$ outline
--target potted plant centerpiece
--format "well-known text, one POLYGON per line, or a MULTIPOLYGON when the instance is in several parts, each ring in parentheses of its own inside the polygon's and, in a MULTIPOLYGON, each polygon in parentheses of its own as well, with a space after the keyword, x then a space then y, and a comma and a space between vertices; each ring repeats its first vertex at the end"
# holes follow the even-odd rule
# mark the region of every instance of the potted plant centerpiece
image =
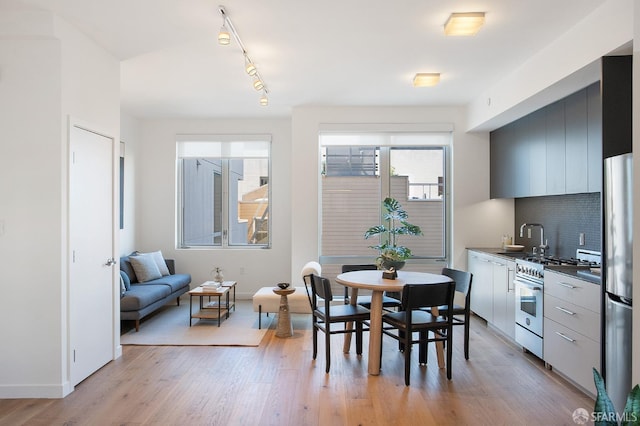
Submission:
POLYGON ((388 197, 383 200, 383 207, 386 212, 383 217, 384 224, 374 226, 368 229, 364 235, 365 239, 375 236, 380 235, 381 239, 380 244, 369 247, 379 251, 379 255, 376 261, 379 267, 389 270, 391 268, 398 270, 404 266, 406 260, 411 257, 411 251, 408 247, 397 244, 398 236, 403 235, 423 235, 422 231, 419 226, 411 224, 407 222, 408 215, 397 200, 393 198, 388 197))

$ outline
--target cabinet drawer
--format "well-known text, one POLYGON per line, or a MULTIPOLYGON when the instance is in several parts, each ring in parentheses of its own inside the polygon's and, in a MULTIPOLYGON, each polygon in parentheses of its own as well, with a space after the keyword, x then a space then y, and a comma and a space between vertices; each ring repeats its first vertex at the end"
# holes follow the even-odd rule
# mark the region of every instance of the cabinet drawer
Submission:
POLYGON ((597 342, 600 342, 600 314, 545 293, 544 298, 544 316, 572 330, 576 331, 597 342))
POLYGON ((545 317, 544 324, 544 360, 557 370, 594 395, 596 392, 593 380, 593 368, 600 369, 600 347, 598 343, 545 317))
POLYGON ((568 301, 576 305, 584 307, 596 313, 600 313, 601 289, 599 285, 548 270, 545 270, 544 287, 545 294, 549 294, 563 300, 568 301))

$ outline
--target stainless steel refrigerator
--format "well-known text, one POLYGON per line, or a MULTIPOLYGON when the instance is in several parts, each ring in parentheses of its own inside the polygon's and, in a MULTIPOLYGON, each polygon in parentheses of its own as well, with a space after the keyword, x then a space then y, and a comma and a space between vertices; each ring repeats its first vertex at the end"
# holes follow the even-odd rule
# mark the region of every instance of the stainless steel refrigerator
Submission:
POLYGON ((630 153, 604 159, 604 192, 603 196, 604 214, 604 229, 605 259, 604 284, 603 349, 603 370, 605 378, 605 386, 617 412, 622 413, 631 387, 632 335, 632 270, 633 266, 632 251, 632 229, 633 211, 632 182, 633 176, 632 155, 630 153))

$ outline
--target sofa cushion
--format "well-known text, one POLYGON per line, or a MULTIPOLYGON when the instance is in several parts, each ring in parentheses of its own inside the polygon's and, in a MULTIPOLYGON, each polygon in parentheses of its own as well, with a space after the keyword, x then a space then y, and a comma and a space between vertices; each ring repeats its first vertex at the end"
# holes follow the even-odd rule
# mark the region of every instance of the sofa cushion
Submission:
POLYGON ((146 253, 138 253, 141 254, 145 254, 151 256, 154 260, 162 276, 170 275, 170 272, 161 251, 159 249, 158 251, 146 253))
POLYGON ((132 284, 130 290, 126 292, 120 303, 120 310, 124 312, 129 311, 134 311, 139 310, 164 298, 171 294, 170 286, 164 285, 140 284, 132 284))
POLYGON ((125 256, 120 258, 120 270, 126 273, 130 280, 131 285, 132 284, 139 282, 138 281, 130 261, 129 258, 131 256, 125 256))
POLYGON ((153 256, 148 254, 139 254, 141 255, 131 256, 130 255, 129 260, 132 266, 139 283, 154 280, 163 276, 158 268, 153 256))
POLYGON ((144 284, 160 285, 160 284, 169 286, 172 292, 173 292, 182 288, 189 285, 191 281, 191 277, 190 274, 177 274, 173 275, 169 275, 156 279, 144 284))

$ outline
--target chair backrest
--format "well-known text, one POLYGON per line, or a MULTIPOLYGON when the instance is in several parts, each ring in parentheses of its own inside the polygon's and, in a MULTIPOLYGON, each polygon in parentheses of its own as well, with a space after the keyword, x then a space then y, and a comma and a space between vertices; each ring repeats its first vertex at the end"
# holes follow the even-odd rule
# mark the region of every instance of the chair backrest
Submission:
POLYGON ((470 292, 472 280, 472 274, 469 272, 447 268, 446 267, 442 269, 442 274, 451 278, 456 282, 455 290, 461 293, 466 297, 470 292))
POLYGON ((315 310, 317 308, 318 298, 323 299, 325 307, 328 308, 330 303, 333 299, 330 280, 326 278, 313 274, 311 277, 312 299, 312 310, 315 310))
POLYGON ((330 280, 326 278, 314 274, 311 276, 312 290, 313 294, 318 297, 325 300, 332 301, 333 297, 331 287, 330 280))
MULTIPOLYGON (((377 270, 378 268, 376 264, 357 264, 355 265, 342 265, 341 273, 357 271, 366 270, 377 270)), ((344 296, 345 304, 348 303, 349 295, 349 288, 345 286, 344 289, 344 296)))
POLYGON ((451 282, 428 284, 406 284, 403 289, 402 296, 402 309, 408 311, 437 306, 447 306, 451 309, 453 305, 453 299, 455 291, 455 282, 451 282))
POLYGON ((360 264, 358 265, 342 265, 342 273, 364 270, 378 270, 377 265, 373 264, 360 264))

